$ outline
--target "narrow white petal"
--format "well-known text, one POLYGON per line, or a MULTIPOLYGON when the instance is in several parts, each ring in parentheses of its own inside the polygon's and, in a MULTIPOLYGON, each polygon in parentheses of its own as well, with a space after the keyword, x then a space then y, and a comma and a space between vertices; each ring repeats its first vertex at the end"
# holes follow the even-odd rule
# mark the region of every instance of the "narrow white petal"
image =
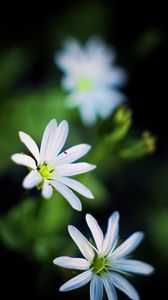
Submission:
POLYGON ((110 256, 114 259, 118 259, 124 257, 126 257, 128 255, 139 245, 142 240, 144 236, 143 232, 137 232, 133 234, 130 237, 118 247, 116 249, 110 256))
POLYGON ((58 181, 66 185, 70 188, 74 190, 80 194, 86 197, 87 198, 93 199, 94 197, 90 190, 82 184, 79 182, 73 179, 65 177, 59 177, 61 178, 57 178, 57 182, 58 181))
POLYGON ((112 267, 119 270, 127 272, 136 273, 146 275, 150 275, 154 270, 154 269, 151 265, 137 260, 127 259, 121 259, 112 262, 112 267))
POLYGON ((55 55, 55 62, 64 72, 71 71, 71 70, 74 64, 76 67, 76 65, 79 66, 76 63, 83 53, 82 49, 79 44, 78 44, 76 40, 68 40, 68 42, 64 43, 64 51, 61 52, 55 55), (73 65, 73 60, 75 62, 73 65), (77 61, 76 59, 77 57, 77 61))
POLYGON ((39 150, 36 143, 35 142, 29 135, 21 131, 19 132, 19 136, 21 140, 25 145, 28 149, 33 155, 35 158, 38 164, 39 160, 39 150))
POLYGON ((91 146, 87 144, 81 144, 74 146, 70 148, 58 155, 55 161, 55 163, 56 165, 61 163, 62 164, 68 164, 73 162, 82 157, 86 154, 88 153, 88 152, 91 148, 91 146))
POLYGON ((71 225, 69 225, 68 228, 69 233, 72 238, 78 247, 80 251, 83 255, 84 257, 90 261, 93 259, 94 255, 94 251, 92 247, 88 241, 82 233, 75 227, 71 225))
POLYGON ((68 127, 68 122, 64 120, 59 124, 59 125, 57 129, 56 134, 54 138, 54 143, 52 144, 54 144, 51 153, 52 151, 51 155, 51 159, 53 159, 53 156, 57 157, 56 156, 62 149, 64 145, 67 138, 69 128, 68 127))
POLYGON ((83 210, 82 209, 82 207, 80 199, 65 185, 59 182, 53 180, 49 182, 51 183, 51 185, 68 201, 73 208, 79 211, 83 210))
POLYGON ((44 180, 44 182, 42 190, 42 196, 47 199, 51 198, 51 197, 53 193, 53 189, 50 184, 47 180, 44 180))
POLYGON ((105 45, 104 41, 99 38, 90 38, 87 43, 86 46, 87 54, 89 54, 89 57, 91 61, 94 60, 94 64, 101 64, 101 66, 108 66, 112 64, 116 58, 116 52, 114 48, 110 48, 110 49, 105 45))
POLYGON ((39 184, 42 180, 42 177, 41 176, 37 171, 33 170, 24 178, 23 183, 23 187, 27 189, 30 189, 34 187, 39 184))
POLYGON ((82 98, 86 97, 85 98, 82 104, 80 104, 79 108, 80 112, 80 115, 83 122, 86 126, 92 126, 96 123, 97 115, 97 108, 94 102, 93 102, 89 100, 93 97, 92 93, 91 95, 87 95, 87 94, 82 98))
POLYGON ((104 242, 103 243, 102 252, 105 256, 106 255, 111 251, 113 250, 113 248, 115 245, 118 238, 118 231, 119 227, 118 224, 119 218, 119 214, 116 210, 111 216, 108 221, 108 225, 107 232, 105 236, 104 242))
POLYGON ((103 298, 103 286, 102 281, 100 276, 95 275, 92 279, 90 285, 90 299, 93 300, 102 300, 103 298))
POLYGON ((114 109, 125 101, 125 95, 118 91, 114 89, 113 90, 107 89, 99 89, 99 92, 96 93, 95 96, 98 107, 98 110, 101 117, 106 118, 107 116, 108 115, 114 111, 114 109), (103 99, 106 99, 105 104, 103 100, 103 99), (107 110, 107 108, 109 110, 109 114, 107 110))
POLYGON ((101 251, 103 240, 104 236, 103 238, 103 233, 98 223, 95 218, 91 215, 90 214, 86 214, 86 221, 89 227, 92 234, 97 247, 99 252, 101 251))
POLYGON ((31 157, 25 154, 18 153, 13 155, 12 154, 11 158, 14 162, 20 165, 22 165, 32 169, 36 169, 36 165, 35 160, 31 157))
POLYGON ((80 287, 88 283, 91 279, 93 275, 92 274, 91 270, 88 270, 84 272, 68 281, 60 287, 60 291, 68 291, 79 288, 80 287))
POLYGON ((128 280, 127 280, 122 276, 116 273, 112 272, 110 273, 112 282, 115 286, 115 287, 119 289, 127 295, 130 299, 134 300, 138 300, 140 299, 138 294, 134 287, 130 284, 128 280))
POLYGON ((56 170, 56 175, 61 176, 72 176, 88 172, 96 168, 96 166, 88 163, 82 162, 81 163, 67 164, 58 166, 56 170))
POLYGON ((108 300, 117 300, 117 297, 115 289, 112 283, 111 277, 110 277, 109 273, 106 273, 103 277, 102 275, 102 280, 108 297, 108 300))
POLYGON ((99 95, 99 99, 97 99, 98 105, 97 103, 98 108, 97 108, 99 116, 103 119, 105 119, 109 117, 112 113, 114 110, 120 103, 116 103, 112 100, 114 99, 109 99, 108 97, 108 93, 106 94, 105 91, 103 96, 99 95), (106 100, 104 104, 104 99, 106 99, 106 100))
POLYGON ((65 256, 61 256, 63 257, 59 257, 55 259, 54 259, 53 263, 64 268, 72 269, 85 270, 89 269, 90 267, 90 262, 89 264, 88 260, 81 258, 73 258, 65 256))
POLYGON ((47 161, 45 162, 50 163, 52 160, 54 156, 55 158, 55 149, 57 144, 58 134, 58 129, 57 125, 56 120, 53 120, 52 122, 52 126, 50 126, 50 130, 48 134, 48 140, 46 140, 46 149, 43 157, 43 161, 47 161))
POLYGON ((109 85, 115 88, 116 87, 117 87, 121 86, 125 84, 128 78, 127 73, 122 68, 118 67, 113 67, 113 69, 112 69, 108 72, 107 73, 105 77, 104 78, 104 84, 109 85))
POLYGON ((44 133, 43 134, 40 150, 40 160, 41 162, 48 161, 48 160, 50 157, 50 150, 52 147, 57 130, 57 123, 55 119, 52 119, 48 124, 45 129, 44 133))

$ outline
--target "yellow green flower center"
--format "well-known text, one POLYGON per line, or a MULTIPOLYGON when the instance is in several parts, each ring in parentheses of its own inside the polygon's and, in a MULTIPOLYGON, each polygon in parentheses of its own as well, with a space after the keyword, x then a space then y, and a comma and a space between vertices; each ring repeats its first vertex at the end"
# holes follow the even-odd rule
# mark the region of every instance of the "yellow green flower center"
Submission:
POLYGON ((106 272, 107 272, 107 265, 106 260, 105 258, 100 256, 96 254, 92 262, 92 265, 91 265, 93 269, 93 272, 97 274, 97 275, 101 275, 106 272))
POLYGON ((92 84, 90 79, 88 78, 83 78, 79 80, 78 83, 78 88, 81 92, 82 91, 88 90, 92 88, 92 84))
POLYGON ((53 170, 49 165, 44 162, 43 164, 37 167, 37 169, 41 175, 43 177, 49 180, 50 178, 51 180, 51 174, 53 171, 53 170))

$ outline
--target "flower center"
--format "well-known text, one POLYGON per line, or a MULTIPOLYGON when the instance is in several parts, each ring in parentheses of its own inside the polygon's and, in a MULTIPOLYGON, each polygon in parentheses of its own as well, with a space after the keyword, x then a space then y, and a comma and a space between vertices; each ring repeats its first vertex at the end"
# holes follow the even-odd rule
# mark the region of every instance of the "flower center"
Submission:
POLYGON ((51 180, 51 174, 53 171, 53 169, 47 165, 48 164, 44 162, 43 164, 37 167, 37 169, 41 175, 43 177, 49 180, 50 178, 51 180))
POLYGON ((81 92, 82 91, 88 90, 92 88, 92 84, 90 79, 88 78, 83 78, 79 80, 78 83, 78 88, 81 92))
POLYGON ((104 257, 99 256, 96 254, 92 262, 92 265, 91 265, 93 269, 93 272, 99 275, 101 275, 105 272, 107 271, 107 267, 106 260, 104 257))

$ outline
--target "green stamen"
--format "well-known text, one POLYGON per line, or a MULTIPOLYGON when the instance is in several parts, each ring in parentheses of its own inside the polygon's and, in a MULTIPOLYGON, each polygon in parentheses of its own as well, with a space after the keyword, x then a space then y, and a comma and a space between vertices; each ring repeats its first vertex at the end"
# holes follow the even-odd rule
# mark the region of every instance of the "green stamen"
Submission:
POLYGON ((37 169, 41 175, 43 177, 49 180, 50 178, 51 180, 51 174, 53 171, 54 170, 50 167, 44 162, 42 165, 37 167, 37 169))
POLYGON ((92 89, 90 88, 92 87, 91 80, 87 78, 82 78, 84 79, 80 79, 78 82, 78 86, 79 90, 81 90, 82 91, 92 89))
POLYGON ((101 275, 105 272, 107 272, 107 270, 106 259, 103 257, 99 256, 96 254, 93 260, 92 264, 93 272, 97 274, 97 275, 101 275))

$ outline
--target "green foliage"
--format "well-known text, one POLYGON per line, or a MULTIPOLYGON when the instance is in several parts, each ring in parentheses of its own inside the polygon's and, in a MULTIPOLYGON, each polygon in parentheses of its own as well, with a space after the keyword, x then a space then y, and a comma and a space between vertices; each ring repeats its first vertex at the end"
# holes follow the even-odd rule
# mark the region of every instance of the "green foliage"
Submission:
POLYGON ((149 226, 150 235, 152 243, 153 244, 155 249, 157 249, 159 257, 167 261, 168 259, 167 255, 168 251, 168 209, 166 208, 160 209, 159 207, 159 209, 151 214, 150 213, 150 218, 148 222, 149 223, 148 227, 149 226))
POLYGON ((84 198, 83 205, 87 204, 87 207, 91 206, 95 208, 96 209, 100 209, 101 206, 104 206, 108 199, 109 198, 109 194, 106 187, 105 188, 105 183, 97 176, 96 175, 96 169, 94 173, 93 171, 92 173, 80 176, 79 180, 86 186, 91 190, 94 196, 94 199, 88 199, 84 198))
POLYGON ((0 54, 0 92, 3 92, 10 88, 14 86, 18 79, 20 74, 24 72, 28 65, 28 59, 27 54, 24 50, 24 49, 14 47, 0 54))
POLYGON ((38 199, 29 198, 20 203, 9 211, 7 214, 0 218, 0 237, 6 246, 27 255, 31 258, 35 258, 38 260, 51 260, 55 255, 61 251, 65 250, 68 244, 66 239, 62 233, 66 231, 67 226, 71 217, 72 210, 68 203, 60 197, 58 193, 54 193, 54 196, 50 200, 38 199))
MULTIPOLYGON (((156 138, 151 135, 150 132, 144 132, 141 136, 137 137, 135 133, 132 130, 132 114, 131 110, 123 106, 122 106, 116 110, 111 119, 106 122, 102 127, 100 133, 101 137, 100 141, 93 154, 91 159, 94 163, 99 164, 103 163, 105 167, 107 174, 107 169, 109 170, 110 166, 115 169, 123 162, 125 161, 137 159, 154 152, 156 147, 156 138)), ((101 169, 103 166, 101 165, 101 169)))
POLYGON ((163 35, 162 31, 161 31, 157 29, 148 29, 144 34, 140 36, 139 40, 136 42, 135 47, 136 57, 139 58, 144 58, 149 55, 150 55, 153 50, 154 50, 159 46, 163 39, 163 35))
POLYGON ((134 138, 134 137, 129 139, 126 144, 121 150, 119 154, 121 158, 133 160, 144 156, 151 153, 151 154, 155 151, 156 147, 156 138, 153 136, 152 136, 150 132, 144 132, 140 138, 134 138))

